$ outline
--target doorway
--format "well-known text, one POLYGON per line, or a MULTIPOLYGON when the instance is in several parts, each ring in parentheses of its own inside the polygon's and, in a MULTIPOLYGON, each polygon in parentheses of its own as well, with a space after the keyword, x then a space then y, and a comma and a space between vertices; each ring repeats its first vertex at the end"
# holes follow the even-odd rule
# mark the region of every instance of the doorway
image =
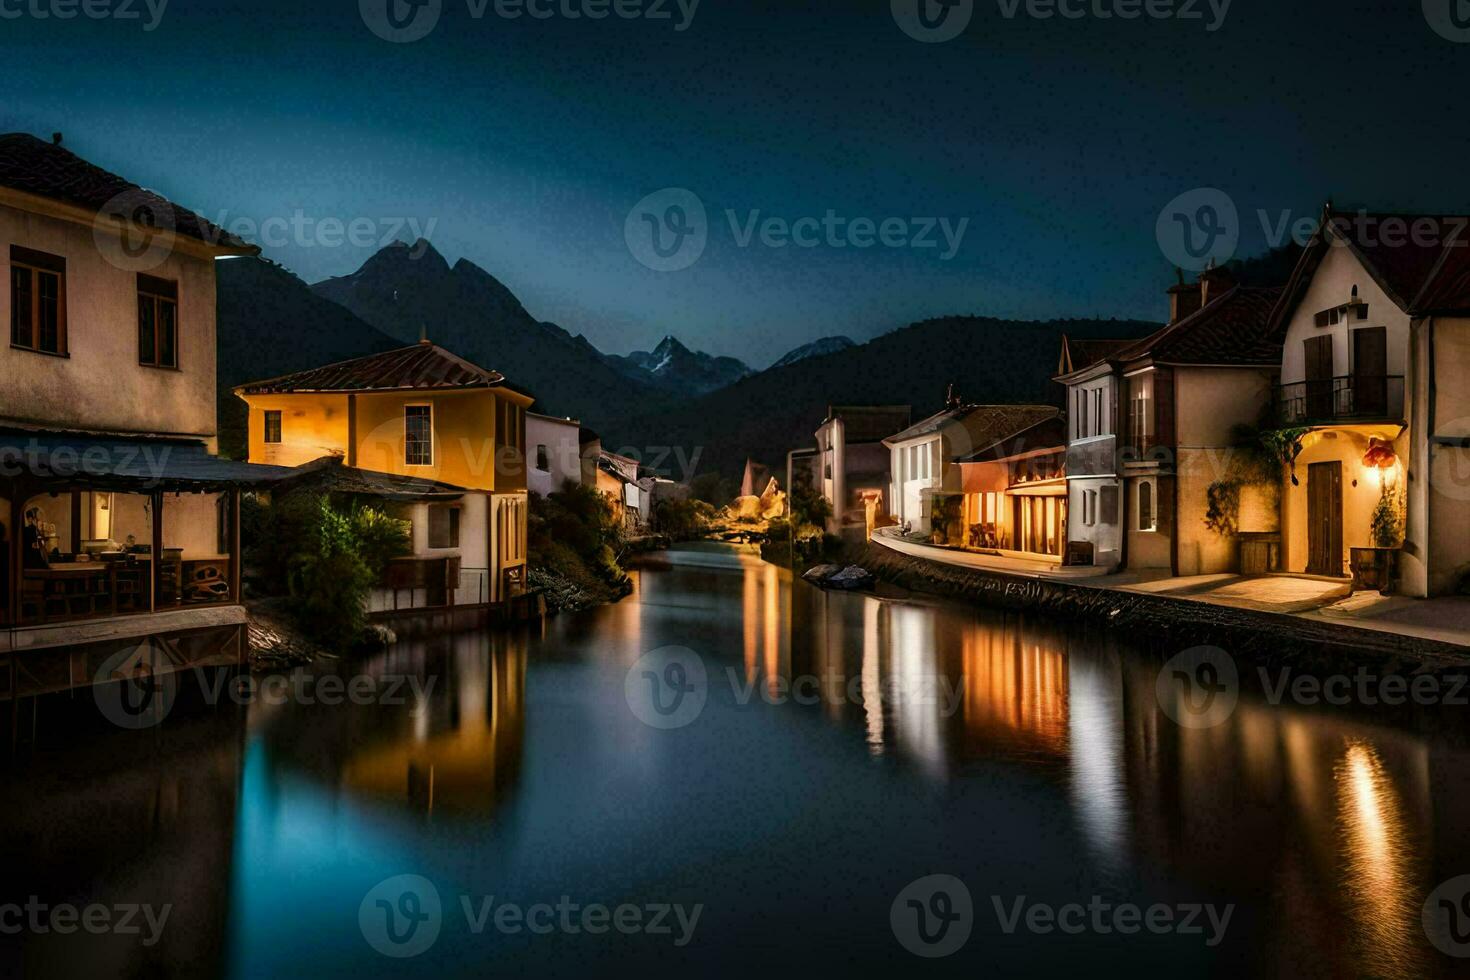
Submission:
POLYGON ((1307 573, 1341 578, 1344 570, 1342 531, 1342 463, 1337 461, 1310 464, 1308 468, 1308 540, 1309 550, 1307 573))

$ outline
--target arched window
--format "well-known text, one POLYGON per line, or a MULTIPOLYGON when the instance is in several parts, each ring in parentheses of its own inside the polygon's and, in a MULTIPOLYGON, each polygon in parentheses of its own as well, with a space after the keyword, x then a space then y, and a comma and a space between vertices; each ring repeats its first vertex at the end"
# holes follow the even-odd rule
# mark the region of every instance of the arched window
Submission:
POLYGON ((1138 531, 1152 531, 1156 529, 1155 508, 1155 488, 1152 480, 1140 480, 1138 487, 1138 531))

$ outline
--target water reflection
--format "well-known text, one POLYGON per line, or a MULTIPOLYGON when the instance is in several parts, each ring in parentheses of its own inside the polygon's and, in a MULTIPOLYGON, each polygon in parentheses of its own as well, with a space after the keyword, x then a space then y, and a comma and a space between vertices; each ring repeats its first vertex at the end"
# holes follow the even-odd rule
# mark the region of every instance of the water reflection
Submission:
POLYGON ((508 971, 593 975, 623 957, 742 976, 777 955, 793 965, 819 965, 835 943, 888 970, 911 965, 885 937, 887 908, 896 887, 938 868, 966 877, 983 905, 991 891, 1081 902, 1098 893, 1138 901, 1234 903, 1239 909, 1219 950, 1153 937, 979 937, 956 964, 1005 974, 1089 971, 1409 977, 1452 976, 1454 964, 1428 947, 1418 922, 1422 899, 1440 881, 1470 869, 1470 772, 1457 718, 1437 718, 1434 735, 1385 724, 1371 716, 1270 705, 1248 695, 1220 727, 1182 730, 1156 709, 1156 657, 1104 637, 1032 619, 937 604, 817 592, 770 565, 749 561, 642 571, 637 594, 621 604, 555 620, 534 636, 499 632, 406 643, 343 672, 415 677, 430 692, 423 706, 289 704, 210 714, 137 736, 102 735, 44 753, 7 783, 0 847, 16 889, 54 896, 172 894, 185 925, 152 950, 30 937, 24 947, 28 972, 301 974, 379 970, 355 929, 356 902, 378 879, 410 870, 436 879, 444 890, 539 899, 693 898, 713 910, 685 959, 661 962, 649 948, 487 941, 450 928, 421 967, 446 976, 508 971), (644 652, 667 644, 697 649, 715 686, 702 716, 685 730, 655 731, 637 721, 623 699, 623 673, 644 652), (801 676, 821 679, 817 704, 785 699, 801 676), (742 699, 729 689, 738 678, 767 696, 742 699), (802 929, 777 928, 800 909, 802 929))

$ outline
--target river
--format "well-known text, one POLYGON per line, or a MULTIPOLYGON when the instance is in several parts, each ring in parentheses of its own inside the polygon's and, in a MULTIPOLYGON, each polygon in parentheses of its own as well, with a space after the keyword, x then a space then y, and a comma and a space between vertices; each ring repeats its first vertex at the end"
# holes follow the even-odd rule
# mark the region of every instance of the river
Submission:
POLYGON ((235 689, 200 708, 185 694, 162 723, 131 732, 85 724, 89 695, 41 707, 35 745, 7 776, 0 839, 7 902, 103 907, 119 927, 96 935, 48 916, 0 936, 7 963, 32 976, 108 975, 273 977, 695 974, 721 976, 908 971, 965 976, 1449 976, 1464 963, 1431 946, 1420 918, 1428 894, 1470 867, 1470 776, 1461 706, 1403 718, 1323 705, 1277 704, 1247 690, 1222 723, 1184 728, 1159 707, 1159 652, 1070 626, 926 600, 823 593, 756 559, 700 550, 636 573, 636 593, 620 604, 551 619, 544 627, 401 642, 379 657, 330 669, 352 696, 313 673, 286 698, 235 689), (120 928, 129 905, 137 933, 120 928))

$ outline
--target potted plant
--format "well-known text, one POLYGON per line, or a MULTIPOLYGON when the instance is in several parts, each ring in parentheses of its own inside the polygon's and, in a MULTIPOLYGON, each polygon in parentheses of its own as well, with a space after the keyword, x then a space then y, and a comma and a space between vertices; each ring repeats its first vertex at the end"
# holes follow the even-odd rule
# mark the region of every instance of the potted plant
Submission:
POLYGON ((1404 535, 1404 505, 1401 490, 1385 481, 1382 492, 1371 517, 1370 526, 1370 538, 1374 547, 1350 549, 1355 588, 1376 589, 1385 594, 1392 591, 1396 573, 1397 555, 1402 546, 1404 535))

